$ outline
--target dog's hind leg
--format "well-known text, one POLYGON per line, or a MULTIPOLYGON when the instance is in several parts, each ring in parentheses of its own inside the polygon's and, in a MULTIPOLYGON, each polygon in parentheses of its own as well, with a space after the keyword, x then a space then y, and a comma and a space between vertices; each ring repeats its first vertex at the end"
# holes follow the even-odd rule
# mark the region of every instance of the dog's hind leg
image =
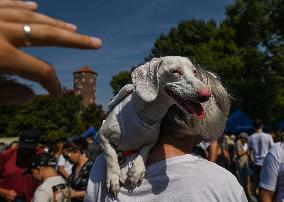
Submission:
POLYGON ((140 186, 142 182, 145 175, 146 170, 145 166, 149 155, 150 150, 152 149, 155 144, 154 142, 153 144, 149 144, 141 148, 139 154, 132 163, 132 165, 130 169, 128 170, 127 175, 126 185, 130 190, 130 191, 134 190, 137 186, 140 186))

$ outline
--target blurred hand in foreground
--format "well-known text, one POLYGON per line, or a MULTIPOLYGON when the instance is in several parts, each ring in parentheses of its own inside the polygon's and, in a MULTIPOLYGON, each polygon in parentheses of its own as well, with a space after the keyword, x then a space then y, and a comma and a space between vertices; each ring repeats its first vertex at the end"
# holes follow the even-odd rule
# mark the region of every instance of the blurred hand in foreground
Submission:
POLYGON ((86 49, 96 49, 101 47, 101 41, 100 39, 76 33, 77 28, 75 25, 64 22, 36 12, 37 6, 38 6, 35 2, 14 0, 1 0, 0 3, 0 74, 10 74, 19 76, 39 83, 48 90, 51 95, 57 96, 61 94, 61 87, 56 75, 55 69, 49 64, 23 52, 18 48, 25 46, 55 46, 75 48, 86 49))

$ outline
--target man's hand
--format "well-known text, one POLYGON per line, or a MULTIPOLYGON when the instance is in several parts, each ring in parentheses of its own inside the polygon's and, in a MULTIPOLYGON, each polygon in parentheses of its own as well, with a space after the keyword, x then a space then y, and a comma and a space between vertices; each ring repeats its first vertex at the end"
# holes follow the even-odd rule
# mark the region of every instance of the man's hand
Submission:
POLYGON ((101 45, 101 41, 100 39, 76 33, 76 26, 50 17, 36 12, 37 4, 34 2, 26 2, 15 0, 1 0, 0 3, 0 74, 15 74, 24 78, 38 82, 52 94, 56 96, 61 94, 61 88, 54 69, 51 65, 45 62, 25 53, 17 48, 27 45, 27 41, 33 46, 56 46, 86 49, 98 49, 101 45), (26 38, 23 28, 26 23, 31 27, 31 35, 29 39, 26 38))
POLYGON ((7 190, 5 196, 5 197, 8 201, 12 201, 16 199, 14 198, 18 195, 17 194, 14 190, 7 190))

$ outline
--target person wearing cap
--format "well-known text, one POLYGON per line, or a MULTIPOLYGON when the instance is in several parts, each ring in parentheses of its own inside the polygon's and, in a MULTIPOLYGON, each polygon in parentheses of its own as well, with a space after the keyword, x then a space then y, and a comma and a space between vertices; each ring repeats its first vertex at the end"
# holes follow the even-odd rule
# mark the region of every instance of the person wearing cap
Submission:
POLYGON ((89 129, 84 132, 81 136, 82 137, 86 140, 87 146, 87 148, 85 152, 88 158, 95 160, 95 159, 100 152, 101 154, 100 148, 98 144, 97 137, 96 138, 97 131, 92 125, 89 129))
POLYGON ((57 173, 55 168, 56 164, 56 160, 52 158, 47 153, 43 153, 38 155, 37 155, 33 158, 29 167, 26 172, 27 173, 31 173, 33 177, 34 178, 38 181, 42 183, 41 184, 36 190, 33 197, 32 202, 41 202, 58 201, 62 202, 66 201, 70 201, 70 196, 71 190, 67 185, 66 181, 59 175, 57 173))
POLYGON ((248 148, 247 141, 248 137, 247 133, 243 132, 241 134, 240 132, 239 138, 236 143, 236 149, 237 159, 236 159, 238 174, 239 181, 243 188, 248 198, 249 194, 248 187, 249 169, 249 163, 248 148))
POLYGON ((34 128, 30 128, 24 130, 20 136, 19 141, 19 148, 11 148, 1 153, 0 154, 0 201, 5 200, 14 200, 17 195, 23 195, 24 198, 26 198, 26 201, 31 201, 34 192, 38 185, 37 180, 33 179, 31 174, 23 175, 25 171, 28 167, 31 159, 33 158, 37 151, 36 147, 37 147, 39 141, 40 131, 34 128))

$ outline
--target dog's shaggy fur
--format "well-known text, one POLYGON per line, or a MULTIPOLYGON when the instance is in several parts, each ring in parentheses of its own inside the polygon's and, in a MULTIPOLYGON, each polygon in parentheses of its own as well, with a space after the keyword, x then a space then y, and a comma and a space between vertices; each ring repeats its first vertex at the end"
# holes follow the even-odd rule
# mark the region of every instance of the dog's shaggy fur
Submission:
POLYGON ((185 113, 194 113, 196 118, 202 119, 205 115, 205 111, 203 107, 200 103, 206 102, 211 95, 210 91, 197 76, 198 73, 195 67, 188 58, 173 56, 166 56, 168 57, 156 58, 139 67, 132 72, 132 77, 133 85, 126 85, 111 102, 109 106, 111 111, 108 117, 98 132, 98 140, 107 162, 107 187, 116 197, 120 188, 121 173, 119 166, 115 149, 122 151, 129 150, 139 150, 139 154, 132 164, 127 174, 130 187, 132 190, 141 183, 145 173, 145 163, 148 157, 148 153, 157 141, 160 129, 161 120, 165 115, 170 107, 175 104, 185 113))
POLYGON ((200 67, 198 67, 197 73, 198 71, 197 77, 209 88, 212 93, 212 95, 208 101, 202 104, 205 109, 206 113, 205 118, 201 120, 196 118, 197 117, 185 113, 176 106, 172 106, 164 118, 162 122, 161 129, 161 134, 174 134, 177 138, 181 138, 185 136, 192 135, 201 136, 203 140, 208 141, 214 140, 219 138, 223 133, 225 127, 225 123, 227 119, 231 105, 229 93, 226 90, 219 79, 216 75, 212 73, 207 71, 200 67))

